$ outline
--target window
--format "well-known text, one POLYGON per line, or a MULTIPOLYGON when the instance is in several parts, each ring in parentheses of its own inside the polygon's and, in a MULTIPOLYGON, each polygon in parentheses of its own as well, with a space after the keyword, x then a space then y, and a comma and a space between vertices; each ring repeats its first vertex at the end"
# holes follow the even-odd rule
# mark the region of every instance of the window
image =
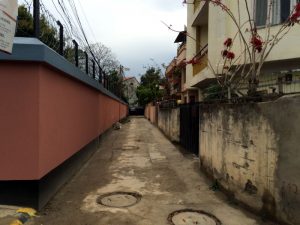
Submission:
POLYGON ((287 20, 291 12, 291 0, 275 0, 274 3, 272 13, 272 24, 279 24, 287 20))
POLYGON ((275 25, 275 24, 279 24, 282 23, 287 20, 290 15, 290 14, 297 2, 300 2, 300 0, 256 0, 255 3, 255 17, 256 25, 259 26, 263 26, 266 24, 269 4, 273 1, 273 5, 271 15, 271 23, 275 25))
POLYGON ((255 5, 256 6, 255 15, 256 26, 261 26, 265 25, 267 18, 267 14, 268 0, 256 0, 255 5))
POLYGON ((202 27, 198 26, 196 28, 196 53, 198 53, 201 49, 201 28, 202 27))

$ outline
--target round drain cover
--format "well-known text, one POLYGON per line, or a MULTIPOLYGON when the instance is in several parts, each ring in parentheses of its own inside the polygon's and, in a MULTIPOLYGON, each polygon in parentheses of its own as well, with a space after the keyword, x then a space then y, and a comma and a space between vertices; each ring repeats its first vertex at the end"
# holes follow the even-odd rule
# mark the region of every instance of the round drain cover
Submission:
POLYGON ((168 219, 171 224, 174 225, 221 225, 221 222, 214 216, 206 212, 198 210, 193 210, 188 209, 184 210, 176 211, 171 214, 170 215, 168 219))
POLYGON ((140 148, 138 146, 128 145, 124 145, 122 148, 122 150, 137 150, 140 148))
POLYGON ((137 193, 125 192, 114 192, 112 193, 104 194, 97 199, 97 203, 108 207, 120 208, 129 207, 134 205, 138 203, 141 199, 141 195, 137 193))

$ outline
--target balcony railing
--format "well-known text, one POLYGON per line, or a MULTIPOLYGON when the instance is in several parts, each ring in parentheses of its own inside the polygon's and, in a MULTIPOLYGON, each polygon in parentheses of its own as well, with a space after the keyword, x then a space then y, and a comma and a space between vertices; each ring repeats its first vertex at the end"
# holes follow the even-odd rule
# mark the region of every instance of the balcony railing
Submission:
POLYGON ((208 63, 208 55, 207 57, 208 49, 208 45, 205 45, 197 54, 195 57, 195 58, 197 62, 193 66, 193 76, 197 75, 199 73, 207 67, 208 63))
POLYGON ((186 48, 186 42, 182 42, 184 43, 181 43, 177 49, 177 55, 180 55, 182 51, 184 51, 186 48))
POLYGON ((177 57, 176 62, 177 66, 182 66, 182 63, 185 61, 186 57, 186 43, 183 43, 178 49, 177 53, 177 57))
POLYGON ((171 73, 176 66, 176 59, 173 59, 172 61, 168 66, 166 70, 166 74, 167 76, 171 75, 171 73))

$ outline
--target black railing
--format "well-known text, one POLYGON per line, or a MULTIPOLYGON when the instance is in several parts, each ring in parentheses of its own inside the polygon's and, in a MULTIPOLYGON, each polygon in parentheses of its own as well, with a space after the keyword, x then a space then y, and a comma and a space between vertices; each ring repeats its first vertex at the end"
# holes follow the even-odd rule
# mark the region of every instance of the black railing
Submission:
POLYGON ((208 44, 204 45, 206 46, 203 46, 202 50, 201 48, 200 51, 198 51, 195 57, 196 58, 200 58, 206 54, 207 54, 208 50, 208 44))
POLYGON ((171 100, 166 100, 159 102, 159 108, 163 109, 166 108, 164 109, 169 108, 176 108, 177 106, 177 100, 173 99, 169 99, 171 100))
POLYGON ((95 57, 89 45, 83 46, 86 40, 82 40, 78 35, 74 35, 70 29, 66 24, 69 22, 68 19, 62 17, 64 20, 58 20, 47 8, 41 0, 23 0, 23 4, 18 6, 22 7, 18 17, 17 30, 16 36, 21 37, 35 37, 69 61, 88 75, 97 81, 112 92, 117 94, 117 91, 112 89, 109 85, 109 78, 95 57))

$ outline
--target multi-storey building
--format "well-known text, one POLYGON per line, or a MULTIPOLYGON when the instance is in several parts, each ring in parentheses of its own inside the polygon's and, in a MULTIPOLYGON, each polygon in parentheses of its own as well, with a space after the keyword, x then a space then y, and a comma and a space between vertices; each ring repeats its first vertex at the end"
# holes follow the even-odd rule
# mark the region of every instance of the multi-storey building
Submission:
POLYGON ((179 100, 183 103, 187 102, 186 95, 187 90, 186 87, 186 71, 185 67, 186 59, 186 31, 181 31, 178 35, 175 41, 175 43, 179 43, 177 50, 177 55, 170 63, 167 67, 165 72, 170 91, 170 95, 171 99, 178 100, 179 100))
MULTIPOLYGON (((221 54, 224 49, 224 41, 228 38, 234 38, 238 30, 230 17, 217 5, 201 0, 187 0, 187 47, 186 56, 187 60, 186 73, 186 88, 188 91, 188 101, 201 101, 203 98, 203 90, 211 84, 216 83, 216 76, 222 65, 222 58, 221 54)), ((278 42, 268 57, 263 67, 262 73, 258 90, 265 93, 286 93, 299 92, 300 88, 300 76, 299 72, 300 64, 300 48, 296 47, 298 44, 300 33, 300 29, 297 24, 290 27, 287 35, 278 42)), ((298 0, 274 0, 270 14, 270 18, 272 25, 270 31, 271 35, 276 33, 284 21, 288 19, 298 0)), ((268 13, 270 0, 247 0, 250 15, 255 22, 260 36, 265 37, 266 33, 265 25, 268 18, 268 13)), ((247 23, 248 17, 245 1, 236 1, 222 0, 238 20, 240 24, 247 23)), ((238 55, 242 51, 240 42, 237 40, 231 50, 238 55)), ((251 40, 249 29, 246 26, 241 29, 249 42, 251 40)))

